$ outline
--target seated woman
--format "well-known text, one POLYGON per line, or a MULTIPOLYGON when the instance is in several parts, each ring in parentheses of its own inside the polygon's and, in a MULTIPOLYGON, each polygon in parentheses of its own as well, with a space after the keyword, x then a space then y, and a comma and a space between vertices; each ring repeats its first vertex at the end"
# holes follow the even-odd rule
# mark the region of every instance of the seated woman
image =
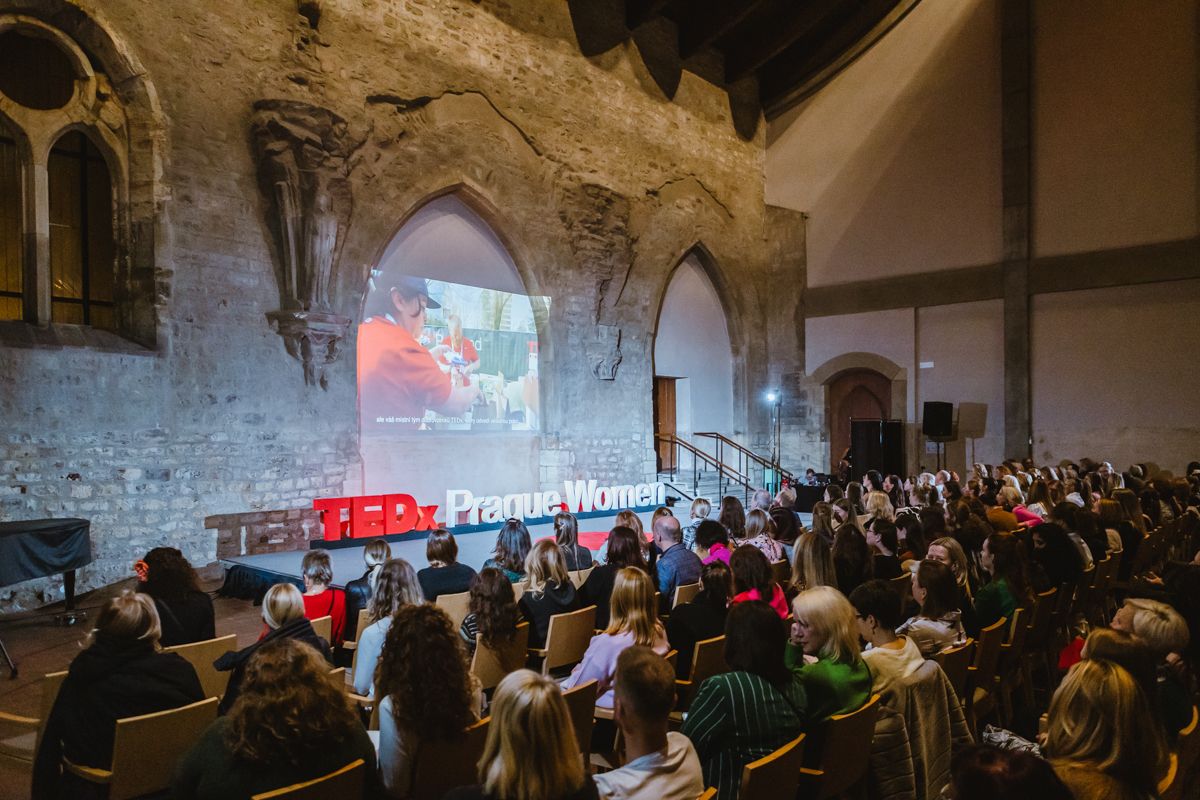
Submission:
POLYGON ((353 683, 355 692, 363 696, 375 696, 373 690, 376 667, 394 614, 405 605, 418 605, 424 602, 415 571, 410 564, 402 559, 392 559, 382 565, 369 608, 370 613, 368 623, 360 635, 354 669, 353 683))
POLYGON ((900 551, 898 555, 902 562, 906 560, 920 560, 926 556, 928 536, 926 535, 919 513, 906 512, 898 515, 895 520, 897 526, 900 551))
POLYGON ((1173 740, 1179 731, 1190 722, 1192 699, 1184 682, 1180 680, 1180 672, 1186 672, 1186 666, 1179 661, 1189 642, 1190 635, 1186 621, 1173 607, 1158 601, 1139 598, 1128 598, 1116 613, 1111 623, 1112 629, 1127 632, 1143 642, 1155 659, 1157 683, 1155 693, 1148 698, 1153 705, 1163 710, 1162 720, 1169 739, 1173 740))
POLYGON ((1041 523, 1032 528, 1030 538, 1032 545, 1032 559, 1045 576, 1045 582, 1038 587, 1039 591, 1044 591, 1065 586, 1073 592, 1084 569, 1084 559, 1065 532, 1059 525, 1052 523, 1041 523))
POLYGON ((726 624, 724 657, 730 671, 711 677, 703 683, 691 705, 681 730, 692 742, 700 760, 706 785, 716 787, 720 798, 734 798, 738 796, 744 766, 771 753, 798 736, 804 728, 806 694, 784 666, 784 645, 786 626, 775 611, 759 600, 735 605, 730 609, 726 624))
POLYGON ((458 548, 453 534, 444 529, 438 529, 429 534, 426 545, 426 555, 429 566, 418 571, 417 576, 424 598, 430 602, 434 602, 440 594, 459 594, 468 591, 476 573, 470 566, 457 562, 458 548))
POLYGON ((768 563, 784 560, 784 552, 782 543, 778 539, 778 532, 772 517, 765 511, 757 508, 751 510, 747 515, 745 527, 745 539, 742 544, 754 546, 762 552, 768 563))
POLYGON ((674 607, 666 623, 666 631, 670 647, 677 651, 676 664, 676 675, 681 679, 687 679, 691 673, 691 668, 696 642, 721 636, 724 632, 729 603, 732 597, 732 575, 729 567, 722 562, 718 561, 702 566, 700 580, 700 590, 692 601, 674 607))
POLYGON ((327 616, 331 617, 331 638, 330 645, 335 648, 339 648, 344 640, 346 615, 346 603, 345 594, 342 590, 331 588, 333 577, 331 561, 328 551, 318 549, 307 552, 302 561, 302 572, 305 588, 303 599, 306 617, 311 621, 327 616))
POLYGON ((170 796, 179 800, 223 800, 248 797, 326 775, 358 759, 365 761, 365 786, 360 798, 378 796, 375 749, 347 698, 328 678, 329 665, 312 647, 293 639, 279 639, 258 650, 247 665, 241 696, 229 714, 213 723, 177 767, 170 796))
POLYGON ((421 740, 459 741, 463 738, 466 728, 480 717, 484 696, 469 671, 469 664, 453 630, 451 619, 434 604, 404 606, 396 613, 385 643, 378 670, 378 696, 382 698, 380 705, 379 760, 380 772, 386 794, 394 799, 411 797, 414 761, 421 740))
POLYGON ((566 704, 558 687, 553 681, 530 670, 524 669, 509 674, 498 685, 491 707, 491 719, 482 757, 477 764, 479 784, 452 790, 443 800, 595 800, 598 796, 596 785, 585 772, 579 755, 580 749, 566 704))
POLYGON ((949 537, 942 537, 930 544, 927 553, 927 558, 944 564, 950 568, 954 576, 957 589, 957 599, 958 607, 962 613, 962 623, 967 635, 973 637, 978 636, 979 628, 969 579, 970 573, 966 552, 956 539, 949 537))
POLYGON ((821 537, 831 547, 834 539, 834 526, 832 518, 832 504, 822 501, 814 504, 812 511, 811 532, 821 537))
POLYGON ((1026 567, 1020 543, 1013 533, 997 532, 989 536, 984 542, 980 558, 981 567, 991 576, 990 581, 978 590, 975 596, 976 622, 981 629, 992 625, 1003 617, 1011 620, 1016 607, 1032 607, 1033 593, 1028 581, 1026 567))
MULTIPOLYGON (((634 531, 638 542, 642 544, 643 552, 643 562, 647 562, 645 531, 640 516, 631 510, 625 509, 617 513, 612 528, 624 527, 634 531)), ((595 554, 595 560, 598 564, 603 565, 608 563, 608 551, 611 537, 607 537, 595 554)))
POLYGON ((793 673, 793 678, 807 697, 807 707, 802 711, 805 725, 822 721, 835 714, 845 713, 859 708, 870 699, 872 683, 870 671, 861 656, 855 622, 855 611, 845 596, 832 587, 816 587, 802 592, 791 602, 795 619, 785 654, 785 662, 793 673), (805 657, 815 659, 809 663, 805 657))
POLYGON ((459 635, 469 654, 473 654, 480 638, 492 649, 498 649, 504 644, 512 641, 520 616, 512 585, 501 570, 484 567, 472 584, 470 591, 469 613, 460 625, 459 635))
POLYGON ((610 600, 617 575, 623 568, 630 567, 636 568, 649 575, 649 571, 644 557, 639 534, 629 527, 617 526, 610 531, 607 541, 608 549, 606 562, 594 568, 580 588, 580 606, 595 605, 597 609, 596 624, 598 628, 607 627, 609 619, 610 600))
POLYGON ((728 565, 730 560, 729 538, 728 533, 724 526, 712 520, 704 520, 697 526, 694 551, 704 564, 720 561, 728 565))
POLYGON ((169 647, 212 639, 216 636, 212 598, 200 589, 197 573, 177 548, 159 547, 149 551, 135 567, 139 581, 137 591, 152 597, 160 619, 162 631, 160 646, 169 647))
POLYGON ((859 586, 849 597, 849 601, 856 611, 858 635, 868 644, 862 655, 872 674, 872 692, 882 694, 884 704, 890 703, 892 686, 914 674, 924 663, 925 659, 915 641, 911 637, 897 635, 895 631, 902 621, 900 597, 885 580, 874 579, 859 586))
POLYGON ((562 552, 566 569, 571 571, 584 570, 593 566, 594 562, 591 552, 580 544, 578 540, 578 523, 574 515, 566 512, 560 512, 554 516, 554 541, 562 552))
POLYGON ((1072 791, 1076 800, 1139 800, 1158 796, 1157 786, 1168 767, 1168 749, 1158 726, 1151 715, 1149 702, 1135 679, 1123 668, 1109 661, 1088 658, 1072 667, 1052 697, 1042 752, 1060 778, 1072 791))
POLYGON ((220 713, 227 713, 238 697, 247 663, 259 648, 278 639, 296 639, 312 646, 332 664, 332 657, 329 643, 315 633, 310 622, 306 617, 303 597, 296 587, 289 583, 273 585, 265 594, 262 605, 262 615, 265 625, 265 630, 259 641, 239 651, 229 651, 213 662, 216 670, 232 672, 220 706, 220 713))
POLYGON ((690 510, 688 522, 682 525, 682 541, 689 550, 693 550, 695 546, 696 530, 701 523, 708 518, 711 511, 711 502, 703 497, 693 500, 690 510))
POLYGON ((871 491, 867 496, 865 504, 867 520, 864 525, 868 530, 878 521, 894 522, 895 516, 895 510, 888 495, 882 491, 871 491))
POLYGON ((767 602, 782 619, 786 619, 790 612, 784 592, 775 581, 771 565, 759 549, 749 544, 743 544, 736 549, 731 557, 730 565, 733 576, 735 594, 732 600, 734 604, 756 600, 767 602))
POLYGON ((551 617, 556 614, 574 611, 578 606, 576 590, 568 575, 562 551, 554 540, 544 538, 534 545, 526 560, 525 569, 529 582, 528 588, 519 601, 518 606, 522 616, 530 622, 529 648, 544 648, 551 617))
POLYGON ((205 699, 195 669, 179 655, 159 652, 160 620, 151 596, 127 592, 108 601, 97 615, 95 628, 89 635, 86 648, 72 661, 49 715, 33 765, 32 797, 38 800, 65 797, 107 797, 105 789, 83 781, 61 770, 64 758, 77 765, 108 769, 111 765, 117 720, 175 708, 205 699))
POLYGON ((798 537, 793 557, 791 578, 788 590, 792 596, 808 588, 819 586, 836 586, 836 573, 829 544, 825 539, 814 532, 805 532, 798 537))
POLYGON ((832 551, 838 588, 846 595, 863 582, 871 578, 873 564, 865 536, 860 527, 851 523, 845 523, 838 528, 835 535, 832 551))
POLYGON ((363 557, 367 569, 362 576, 347 583, 345 589, 345 614, 344 639, 352 641, 356 640, 360 633, 357 629, 358 618, 360 610, 368 608, 381 570, 385 562, 391 558, 391 549, 387 541, 382 538, 369 539, 364 546, 363 557))
POLYGON ((901 576, 904 572, 897 554, 899 546, 897 529, 894 523, 885 519, 878 519, 867 529, 866 542, 872 554, 872 571, 873 577, 884 580, 890 580, 901 576))
POLYGON ((611 598, 609 622, 605 630, 593 637, 582 659, 563 683, 563 688, 568 689, 594 679, 598 681, 599 697, 596 702, 597 707, 611 708, 613 701, 612 685, 618 656, 622 650, 634 644, 648 646, 664 657, 670 650, 664 629, 658 621, 654 587, 647 572, 631 567, 625 567, 617 574, 611 598))
POLYGON ((961 622, 961 610, 957 608, 958 590, 951 569, 940 562, 927 559, 920 562, 912 576, 912 597, 921 610, 896 630, 897 635, 906 635, 913 639, 924 657, 931 658, 944 649, 964 644, 967 637, 961 622))
POLYGON ((500 569, 511 583, 525 580, 524 566, 525 560, 532 546, 530 534, 524 522, 515 518, 509 518, 498 534, 492 555, 485 561, 483 566, 500 569))
POLYGON ((745 528, 746 520, 746 512, 742 503, 736 496, 728 495, 721 498, 718 514, 718 522, 725 528, 729 542, 736 546, 742 543, 746 536, 745 528))

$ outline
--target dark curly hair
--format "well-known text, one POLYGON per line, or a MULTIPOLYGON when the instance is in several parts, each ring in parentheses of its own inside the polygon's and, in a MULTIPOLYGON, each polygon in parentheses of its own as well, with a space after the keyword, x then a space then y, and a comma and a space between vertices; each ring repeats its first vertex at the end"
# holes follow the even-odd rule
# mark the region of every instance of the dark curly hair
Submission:
POLYGON ((519 615, 512 584, 502 572, 495 568, 484 568, 471 582, 470 590, 469 611, 475 615, 479 633, 486 647, 496 649, 508 642, 515 636, 519 615))
POLYGON ((178 549, 170 547, 159 547, 151 550, 146 554, 143 560, 147 566, 147 580, 138 589, 154 598, 170 602, 181 599, 188 594, 201 591, 197 574, 192 566, 178 549))
POLYGON ((282 638, 262 646, 247 664, 240 694, 229 714, 225 741, 238 760, 255 764, 300 767, 328 752, 333 744, 349 740, 361 725, 345 694, 330 682, 328 662, 313 647, 295 639, 282 638))
POLYGON ((471 681, 465 653, 448 615, 435 605, 406 605, 395 613, 384 644, 375 677, 378 698, 391 697, 394 720, 401 729, 418 732, 422 737, 452 741, 460 739, 473 719, 471 707, 471 681))

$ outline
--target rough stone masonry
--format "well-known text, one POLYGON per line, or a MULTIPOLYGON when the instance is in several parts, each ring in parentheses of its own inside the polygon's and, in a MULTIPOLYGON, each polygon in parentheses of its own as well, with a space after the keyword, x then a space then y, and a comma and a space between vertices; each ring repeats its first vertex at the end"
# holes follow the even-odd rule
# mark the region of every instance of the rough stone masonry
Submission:
MULTIPOLYGON (((145 288, 126 302, 142 304, 151 335, 136 342, 58 325, 46 331, 7 322, 0 333, 0 419, 0 518, 90 517, 96 562, 79 575, 84 590, 129 576, 131 561, 156 544, 178 546, 194 563, 207 564, 237 548, 295 545, 312 528, 311 499, 353 491, 358 457, 353 323, 335 359, 322 366, 325 389, 310 381, 266 316, 285 305, 269 205, 260 188, 250 119, 259 100, 290 101, 325 110, 344 120, 356 146, 346 178, 353 208, 340 223, 328 287, 328 312, 357 324, 368 271, 403 221, 432 196, 455 191, 493 227, 509 249, 530 294, 552 297, 543 362, 543 425, 535 480, 549 487, 576 476, 624 482, 654 479, 651 353, 657 314, 672 268, 696 247, 727 308, 735 356, 737 434, 760 437, 768 427, 763 411, 750 401, 772 380, 801 369, 802 222, 797 215, 764 206, 763 191, 764 124, 749 140, 736 133, 725 92, 684 71, 673 97, 664 96, 636 46, 628 40, 595 57, 580 54, 569 3, 556 0, 271 0, 253 5, 185 0, 147 5, 139 1, 0 0, 0 14, 24 13, 66 32, 88 50, 127 107, 129 162, 117 215, 145 288)), ((61 598, 60 580, 49 579, 0 590, 0 610, 27 608, 61 598)))

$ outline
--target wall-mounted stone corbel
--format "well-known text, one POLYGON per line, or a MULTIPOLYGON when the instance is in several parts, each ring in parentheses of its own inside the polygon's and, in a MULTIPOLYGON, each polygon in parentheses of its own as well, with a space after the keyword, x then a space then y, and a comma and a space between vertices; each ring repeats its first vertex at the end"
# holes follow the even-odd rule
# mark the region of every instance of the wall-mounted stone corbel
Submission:
POLYGON ((621 329, 615 326, 607 325, 598 325, 595 331, 595 338, 588 348, 588 357, 592 372, 596 379, 610 381, 615 379, 618 367, 623 357, 620 347, 621 339, 621 329))
POLYGON ((356 155, 364 139, 352 134, 346 121, 327 109, 296 101, 267 99, 255 102, 251 128, 261 190, 268 201, 267 225, 271 231, 280 290, 280 309, 267 314, 271 326, 284 340, 287 352, 302 363, 306 384, 326 386, 325 366, 335 361, 352 320, 334 313, 330 295, 330 282, 354 203, 348 177, 357 163, 356 155))

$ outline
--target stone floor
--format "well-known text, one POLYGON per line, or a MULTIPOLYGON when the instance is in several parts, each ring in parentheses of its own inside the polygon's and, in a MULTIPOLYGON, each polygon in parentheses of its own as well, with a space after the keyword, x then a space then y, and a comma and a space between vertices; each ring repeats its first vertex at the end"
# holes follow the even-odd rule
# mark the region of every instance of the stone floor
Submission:
MULTIPOLYGON (((61 604, 36 611, 6 616, 0 622, 0 638, 18 665, 19 676, 9 680, 6 671, 0 671, 0 711, 27 716, 38 716, 40 707, 39 679, 46 673, 65 669, 79 651, 81 641, 89 630, 87 620, 70 627, 55 626, 53 616, 63 610, 61 604)), ((257 638, 261 624, 260 610, 249 601, 215 598, 216 635, 238 634, 239 647, 248 645, 257 638)), ((31 791, 29 766, 0 757, 0 800, 25 800, 31 791)), ((80 596, 77 605, 94 613, 106 600, 133 585, 133 579, 80 596)), ((0 720, 0 739, 16 733, 0 720)), ((203 585, 206 590, 215 591, 220 585, 220 580, 203 585)))

